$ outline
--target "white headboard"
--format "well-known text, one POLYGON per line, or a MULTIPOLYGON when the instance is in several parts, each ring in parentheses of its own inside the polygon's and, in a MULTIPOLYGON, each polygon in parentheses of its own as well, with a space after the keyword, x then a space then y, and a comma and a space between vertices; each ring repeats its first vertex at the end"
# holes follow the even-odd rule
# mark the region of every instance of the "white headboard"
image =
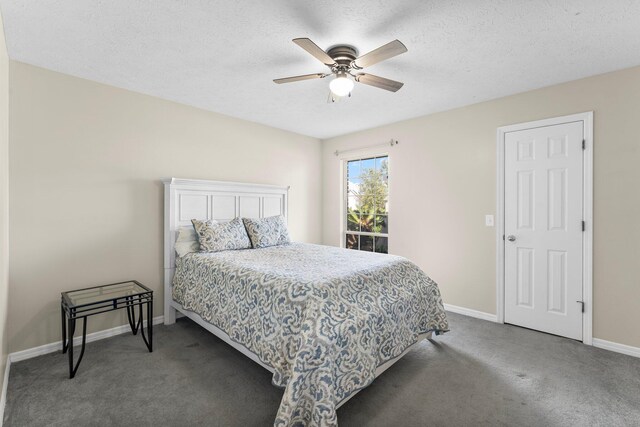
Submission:
POLYGON ((176 255, 174 247, 177 235, 177 230, 181 227, 191 225, 191 219, 212 219, 222 222, 238 217, 260 218, 278 215, 282 215, 287 219, 288 209, 288 187, 256 184, 186 179, 169 178, 162 180, 164 184, 164 258, 165 280, 165 316, 169 316, 167 304, 171 299, 171 287, 176 255))

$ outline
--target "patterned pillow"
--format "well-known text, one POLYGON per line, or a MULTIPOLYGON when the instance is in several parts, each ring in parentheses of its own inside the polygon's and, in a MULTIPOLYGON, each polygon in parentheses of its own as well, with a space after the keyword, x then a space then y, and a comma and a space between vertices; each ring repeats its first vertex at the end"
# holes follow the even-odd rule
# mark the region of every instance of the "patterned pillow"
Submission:
POLYGON ((290 239, 286 222, 283 216, 274 216, 261 219, 255 219, 243 218, 243 221, 254 248, 261 248, 271 246, 281 245, 290 243, 290 239))
POLYGON ((204 221, 192 219, 192 223, 198 236, 200 247, 200 252, 215 252, 227 250, 246 249, 251 247, 251 243, 248 236, 242 221, 240 218, 236 218, 226 223, 218 223, 210 220, 204 221))

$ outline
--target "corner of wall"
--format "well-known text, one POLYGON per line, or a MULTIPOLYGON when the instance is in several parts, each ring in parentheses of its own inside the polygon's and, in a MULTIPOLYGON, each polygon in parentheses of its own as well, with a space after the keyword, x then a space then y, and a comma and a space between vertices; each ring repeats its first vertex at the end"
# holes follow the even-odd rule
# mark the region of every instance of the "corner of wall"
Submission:
POLYGON ((0 16, 0 351, 0 383, 2 387, 0 399, 0 427, 3 421, 9 365, 8 356, 7 329, 8 294, 8 180, 8 159, 9 151, 8 147, 9 133, 8 129, 9 99, 9 60, 4 35, 4 29, 1 14, 0 16))

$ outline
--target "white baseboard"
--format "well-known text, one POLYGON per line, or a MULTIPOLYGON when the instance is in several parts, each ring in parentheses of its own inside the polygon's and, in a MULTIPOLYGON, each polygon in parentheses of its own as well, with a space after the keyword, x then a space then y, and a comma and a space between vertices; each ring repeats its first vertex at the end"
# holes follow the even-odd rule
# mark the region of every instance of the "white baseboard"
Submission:
POLYGON ((6 399, 8 386, 8 382, 11 362, 9 355, 7 357, 4 376, 1 395, 0 398, 0 427, 3 425, 4 413, 6 403, 6 399))
MULTIPOLYGON (((635 347, 595 338, 593 338, 592 343, 593 346, 599 348, 627 355, 640 358, 640 347, 635 347)), ((493 322, 497 322, 497 315, 448 304, 444 303, 445 310, 475 318, 493 322)))
MULTIPOLYGON (((55 342, 9 354, 8 359, 13 363, 53 352, 60 351, 62 346, 62 341, 55 342)), ((130 326, 127 324, 124 325, 105 330, 87 334, 86 339, 87 343, 119 335, 131 331, 130 326)), ((158 316, 153 318, 153 325, 161 324, 164 323, 164 316, 158 316)), ((81 336, 76 336, 74 339, 74 346, 81 344, 81 336)), ((144 321, 144 325, 146 328, 146 321, 144 321)))
POLYGON ((466 308, 444 303, 445 310, 455 313, 492 322, 497 322, 497 315, 466 308))
POLYGON ((636 357, 640 357, 640 348, 617 343, 604 340, 593 337, 592 346, 623 354, 636 357))

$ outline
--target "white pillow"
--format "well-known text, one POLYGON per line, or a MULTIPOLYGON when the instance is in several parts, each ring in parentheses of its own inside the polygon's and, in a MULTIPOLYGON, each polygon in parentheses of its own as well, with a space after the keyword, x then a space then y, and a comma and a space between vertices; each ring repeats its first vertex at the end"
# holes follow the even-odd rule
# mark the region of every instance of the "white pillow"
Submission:
POLYGON ((198 240, 198 236, 192 225, 188 227, 182 227, 178 229, 178 234, 175 245, 175 250, 179 258, 189 253, 198 252, 200 251, 200 245, 198 240))

